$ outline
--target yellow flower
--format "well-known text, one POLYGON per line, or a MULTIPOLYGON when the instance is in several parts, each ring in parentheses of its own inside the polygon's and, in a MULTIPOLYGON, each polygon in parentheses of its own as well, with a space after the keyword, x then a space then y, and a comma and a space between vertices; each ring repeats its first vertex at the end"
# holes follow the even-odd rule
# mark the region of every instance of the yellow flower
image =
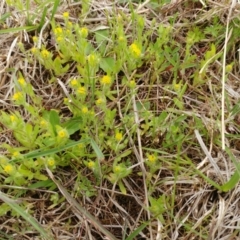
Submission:
POLYGON ((131 44, 129 48, 131 53, 136 57, 139 57, 141 55, 141 51, 139 47, 134 43, 132 44, 131 44))
POLYGON ((7 174, 11 174, 14 170, 13 166, 10 164, 6 164, 8 165, 4 166, 4 170, 7 174))
POLYGON ((41 54, 43 58, 48 58, 50 56, 50 52, 47 50, 45 49, 41 51, 41 54))
POLYGON ((40 124, 42 127, 46 127, 47 125, 47 124, 46 120, 41 120, 40 124))
POLYGON ((68 18, 69 16, 69 12, 64 12, 63 15, 64 18, 68 18))
POLYGON ((79 87, 77 90, 78 93, 82 95, 85 95, 86 93, 86 88, 84 87, 79 87))
POLYGON ((156 161, 156 156, 151 154, 148 155, 148 160, 153 163, 154 162, 156 161))
POLYGON ((12 155, 14 155, 12 156, 16 158, 20 156, 20 152, 18 151, 15 151, 15 153, 14 151, 12 155))
POLYGON ((119 36, 119 40, 120 42, 124 42, 126 40, 124 36, 119 36))
POLYGON ((87 113, 88 112, 88 108, 87 107, 83 107, 82 110, 83 113, 87 113))
POLYGON ((61 129, 63 130, 58 131, 58 137, 63 138, 67 138, 68 136, 68 134, 66 130, 65 129, 61 129))
POLYGON ((62 34, 63 31, 61 27, 58 27, 54 29, 54 31, 55 35, 59 35, 62 34))
POLYGON ((122 133, 120 132, 116 132, 115 137, 115 138, 117 141, 121 141, 123 137, 122 133))
POLYGON ((33 38, 32 38, 34 43, 36 43, 38 41, 38 37, 37 36, 33 36, 33 38))
POLYGON ((119 166, 115 166, 113 169, 114 173, 120 173, 122 171, 122 167, 118 165, 119 166))
POLYGON ((110 85, 111 83, 111 77, 108 75, 104 75, 106 76, 103 76, 101 80, 101 84, 106 85, 110 85))
POLYGON ((78 144, 78 146, 80 149, 84 148, 84 144, 83 143, 79 143, 81 144, 78 144))
POLYGON ((64 39, 60 36, 59 37, 58 36, 56 40, 58 41, 56 42, 60 42, 64 39))
POLYGON ((133 89, 134 88, 136 87, 136 83, 135 80, 130 80, 129 85, 129 87, 133 89))
POLYGON ((53 166, 55 165, 55 160, 53 158, 49 158, 47 162, 48 165, 52 167, 53 166))
POLYGON ((95 166, 95 162, 94 161, 90 161, 87 163, 87 167, 91 169, 93 169, 95 166))
POLYGON ((22 77, 21 77, 17 80, 18 82, 21 86, 25 86, 26 84, 25 79, 22 77))
POLYGON ((181 89, 182 84, 180 83, 177 84, 176 82, 174 85, 173 83, 173 89, 177 92, 179 92, 181 89))
POLYGON ((31 50, 32 53, 36 53, 37 52, 37 48, 36 47, 32 47, 31 50))
POLYGON ((72 28, 72 24, 73 26, 72 22, 68 21, 67 24, 67 28, 72 28))
POLYGON ((85 38, 86 36, 87 38, 88 33, 88 29, 85 27, 84 27, 80 29, 80 32, 81 36, 85 38))
POLYGON ((17 120, 16 116, 15 115, 11 115, 10 118, 11 122, 16 122, 17 120))
POLYGON ((105 101, 101 98, 100 98, 96 100, 96 105, 100 105, 105 101))
POLYGON ((12 99, 13 97, 13 100, 17 100, 15 101, 22 99, 23 97, 23 96, 22 92, 17 92, 13 95, 12 99))
POLYGON ((70 81, 70 85, 73 87, 78 85, 78 83, 77 79, 73 79, 70 81))
POLYGON ((98 59, 96 55, 94 54, 90 54, 87 58, 88 61, 90 65, 94 66, 95 65, 98 63, 98 59))

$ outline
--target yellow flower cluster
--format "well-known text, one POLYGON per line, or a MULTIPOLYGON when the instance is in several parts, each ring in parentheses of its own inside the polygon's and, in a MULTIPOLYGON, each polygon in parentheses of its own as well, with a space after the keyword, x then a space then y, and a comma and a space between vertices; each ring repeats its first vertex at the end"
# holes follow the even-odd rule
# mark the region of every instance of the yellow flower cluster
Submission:
POLYGON ((88 108, 85 106, 86 107, 82 107, 82 111, 83 113, 87 113, 88 112, 88 108))
POLYGON ((153 163, 156 162, 156 158, 157 159, 155 155, 149 154, 148 157, 148 161, 153 163))
POLYGON ((17 101, 22 99, 23 97, 23 93, 21 92, 16 92, 13 96, 13 98, 12 96, 13 100, 17 101))
POLYGON ((43 58, 48 58, 50 56, 50 52, 47 50, 45 49, 41 51, 41 54, 43 58))
POLYGON ((58 132, 58 137, 63 139, 64 138, 68 138, 68 134, 66 130, 64 129, 60 130, 58 132))
POLYGON ((4 171, 8 174, 9 174, 13 173, 14 169, 12 165, 10 164, 8 164, 4 166, 4 171))
POLYGON ((91 169, 94 169, 95 167, 95 162, 94 161, 90 161, 87 163, 87 167, 91 169))
POLYGON ((55 166, 55 160, 53 158, 49 158, 47 161, 48 166, 52 167, 55 166))
POLYGON ((55 36, 56 35, 61 35, 63 33, 63 29, 60 27, 58 27, 54 29, 55 36))
POLYGON ((141 51, 139 47, 138 48, 137 44, 133 43, 134 44, 131 44, 129 48, 131 53, 137 58, 140 57, 141 53, 141 51))
POLYGON ((14 115, 10 115, 10 118, 11 122, 16 122, 17 121, 17 117, 14 115))
POLYGON ((110 85, 112 80, 111 81, 111 77, 108 75, 106 75, 102 77, 101 81, 100 81, 102 85, 110 85))
POLYGON ((73 87, 77 86, 78 84, 78 83, 77 79, 73 79, 70 81, 70 85, 73 87))
POLYGON ((80 33, 82 37, 86 38, 88 35, 88 29, 85 27, 84 27, 80 29, 80 33))
POLYGON ((78 93, 82 95, 86 95, 87 91, 85 87, 79 87, 77 90, 78 93))
POLYGON ((26 82, 24 78, 22 77, 21 77, 17 80, 18 82, 21 86, 25 86, 26 84, 26 82))
POLYGON ((64 12, 63 15, 64 18, 68 18, 69 16, 69 12, 64 12))
POLYGON ((115 138, 117 141, 121 141, 123 138, 123 136, 121 132, 116 132, 115 137, 115 138))

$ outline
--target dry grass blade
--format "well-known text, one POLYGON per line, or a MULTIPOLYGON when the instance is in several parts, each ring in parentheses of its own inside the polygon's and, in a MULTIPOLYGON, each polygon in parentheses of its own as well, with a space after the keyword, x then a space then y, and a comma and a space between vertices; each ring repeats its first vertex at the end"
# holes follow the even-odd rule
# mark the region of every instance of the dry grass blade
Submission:
POLYGON ((79 216, 81 216, 85 217, 93 224, 95 228, 102 232, 108 239, 113 240, 117 240, 109 231, 104 228, 100 222, 85 209, 79 205, 76 200, 72 197, 64 187, 55 179, 51 171, 47 168, 46 169, 50 177, 58 187, 61 192, 64 196, 68 202, 72 207, 74 210, 74 214, 81 220, 83 219, 79 216))
POLYGON ((214 167, 214 169, 216 172, 222 183, 224 183, 224 180, 220 170, 216 163, 209 152, 208 151, 201 137, 201 135, 200 135, 198 130, 194 130, 196 137, 204 153, 205 153, 213 167, 214 167))
POLYGON ((21 207, 17 204, 17 202, 9 198, 7 195, 0 191, 0 199, 6 203, 20 215, 36 229, 41 235, 44 239, 48 239, 52 240, 53 239, 43 228, 37 221, 37 220, 28 213, 21 207))

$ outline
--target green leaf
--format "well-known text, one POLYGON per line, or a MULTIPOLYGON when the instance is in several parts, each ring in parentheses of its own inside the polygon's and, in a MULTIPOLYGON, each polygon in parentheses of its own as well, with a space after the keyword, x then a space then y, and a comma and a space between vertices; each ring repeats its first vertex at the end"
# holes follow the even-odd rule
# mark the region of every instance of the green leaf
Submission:
POLYGON ((127 193, 127 191, 122 181, 120 180, 118 183, 118 185, 120 189, 121 193, 123 193, 125 196, 127 193))
POLYGON ((62 127, 67 129, 67 130, 70 135, 74 133, 80 129, 80 125, 82 122, 82 117, 74 117, 62 124, 62 127))
MULTIPOLYGON (((90 142, 90 139, 83 139, 85 140, 73 141, 63 146, 54 148, 53 149, 43 150, 44 149, 33 151, 23 155, 24 158, 35 158, 45 156, 51 155, 65 150, 69 148, 73 147, 81 143, 86 142, 90 142)), ((14 161, 16 160, 12 160, 10 161, 14 161)))
POLYGON ((132 240, 136 237, 137 237, 138 234, 145 228, 146 228, 146 226, 150 223, 142 223, 139 227, 130 234, 125 240, 132 240))
POLYGON ((29 31, 33 31, 37 29, 39 27, 37 26, 22 26, 24 27, 10 28, 6 29, 2 29, 0 30, 0 34, 5 34, 10 33, 19 32, 23 30, 29 31))
POLYGON ((49 121, 52 126, 54 132, 56 135, 56 126, 59 125, 60 125, 60 119, 57 111, 53 110, 51 110, 49 116, 49 121))
POLYGON ((111 73, 113 71, 115 64, 115 60, 113 58, 109 57, 107 58, 101 58, 100 63, 100 67, 103 71, 107 73, 111 73))
POLYGON ((55 0, 54 3, 54 4, 51 17, 50 19, 52 20, 55 14, 60 3, 60 0, 55 0))
POLYGON ((233 162, 236 168, 236 170, 232 176, 231 176, 230 180, 221 186, 221 190, 224 192, 227 192, 235 187, 238 183, 240 179, 240 163, 238 163, 231 151, 230 149, 226 148, 226 152, 227 152, 230 158, 233 162))
POLYGON ((104 159, 104 156, 101 150, 98 146, 96 142, 92 139, 91 140, 91 144, 97 156, 97 157, 100 161, 104 159))
POLYGON ((35 183, 30 185, 31 186, 28 186, 29 189, 33 189, 46 188, 53 187, 53 185, 56 189, 56 184, 50 179, 47 180, 39 181, 35 183))

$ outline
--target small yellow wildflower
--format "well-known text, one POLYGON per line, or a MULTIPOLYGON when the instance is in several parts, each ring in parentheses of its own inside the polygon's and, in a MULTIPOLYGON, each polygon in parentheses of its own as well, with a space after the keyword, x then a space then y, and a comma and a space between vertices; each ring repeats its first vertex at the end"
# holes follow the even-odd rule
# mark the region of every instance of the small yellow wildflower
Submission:
POLYGON ((84 38, 88 36, 88 29, 85 27, 84 27, 80 29, 80 33, 83 38, 84 36, 84 38))
POLYGON ((123 36, 119 36, 119 39, 117 39, 121 42, 123 42, 127 39, 123 36))
POLYGON ((16 158, 20 156, 20 152, 18 151, 15 151, 15 153, 14 151, 12 155, 14 155, 12 156, 16 158))
POLYGON ((119 166, 115 166, 113 169, 114 172, 116 173, 120 173, 122 171, 122 167, 118 165, 119 166))
POLYGON ((228 73, 232 71, 233 65, 229 64, 226 66, 226 72, 228 73))
POLYGON ((25 86, 26 84, 26 82, 24 78, 22 77, 21 77, 17 80, 18 82, 21 86, 25 86))
POLYGON ((88 61, 90 65, 94 66, 95 65, 98 63, 98 59, 96 55, 94 54, 90 54, 87 58, 88 61))
POLYGON ((63 130, 58 131, 58 136, 61 138, 67 138, 68 136, 68 134, 66 130, 65 129, 61 129, 63 130))
POLYGON ((68 21, 67 24, 67 28, 72 28, 72 24, 73 26, 72 22, 68 21))
POLYGON ((22 92, 17 92, 13 95, 12 99, 13 97, 13 100, 17 100, 15 101, 22 99, 23 97, 23 96, 22 92))
POLYGON ((62 34, 63 31, 61 27, 58 27, 54 29, 54 31, 55 35, 59 35, 62 34))
POLYGON ((156 156, 151 154, 148 155, 148 160, 153 163, 154 162, 156 161, 156 156))
POLYGON ((93 169, 95 166, 95 162, 94 161, 90 161, 87 163, 87 167, 91 169, 93 169))
POLYGON ((115 139, 118 141, 121 141, 123 137, 122 133, 121 132, 117 132, 115 135, 115 139))
POLYGON ((17 121, 17 117, 15 115, 11 115, 10 118, 11 122, 16 122, 17 121))
POLYGON ((73 79, 70 81, 70 85, 73 87, 77 86, 78 84, 78 83, 77 79, 73 79))
POLYGON ((85 87, 79 87, 77 90, 78 93, 82 95, 85 95, 86 93, 87 92, 85 87))
POLYGON ((136 57, 139 57, 141 55, 141 51, 139 47, 134 43, 132 44, 131 44, 129 48, 131 53, 136 57))
POLYGON ((82 110, 83 113, 87 113, 88 112, 88 108, 87 107, 83 107, 82 110))
POLYGON ((47 125, 47 124, 46 120, 42 120, 41 119, 40 124, 42 127, 46 127, 47 125))
POLYGON ((96 105, 100 105, 105 101, 101 98, 100 98, 96 100, 96 105))
POLYGON ((70 100, 67 98, 62 99, 64 100, 64 104, 68 104, 71 100, 70 100))
POLYGON ((111 83, 111 77, 108 75, 104 75, 106 76, 103 76, 101 80, 101 84, 106 85, 110 85, 111 83))
POLYGON ((84 144, 83 143, 79 143, 81 144, 78 144, 78 146, 80 149, 84 148, 84 144))
POLYGON ((181 88, 181 83, 177 83, 179 84, 175 83, 173 86, 174 89, 177 93, 181 88))
POLYGON ((45 49, 41 51, 41 54, 43 58, 48 58, 50 56, 50 52, 47 50, 45 49))
POLYGON ((37 52, 37 48, 36 47, 32 47, 31 50, 31 51, 33 54, 37 52))
POLYGON ((135 80, 130 80, 129 85, 129 87, 133 89, 134 88, 136 87, 136 83, 135 80))
POLYGON ((4 166, 4 170, 7 174, 11 174, 14 170, 13 166, 10 164, 6 164, 8 165, 4 166))
POLYGON ((36 43, 38 41, 38 37, 37 36, 33 36, 33 38, 32 38, 34 43, 36 43))
POLYGON ((63 15, 64 18, 68 18, 69 16, 69 12, 64 12, 63 15))
POLYGON ((63 41, 63 37, 59 36, 59 38, 58 36, 56 40, 58 41, 56 42, 60 42, 63 41))
POLYGON ((49 158, 47 162, 48 165, 52 167, 53 166, 55 165, 55 160, 53 158, 49 158))

